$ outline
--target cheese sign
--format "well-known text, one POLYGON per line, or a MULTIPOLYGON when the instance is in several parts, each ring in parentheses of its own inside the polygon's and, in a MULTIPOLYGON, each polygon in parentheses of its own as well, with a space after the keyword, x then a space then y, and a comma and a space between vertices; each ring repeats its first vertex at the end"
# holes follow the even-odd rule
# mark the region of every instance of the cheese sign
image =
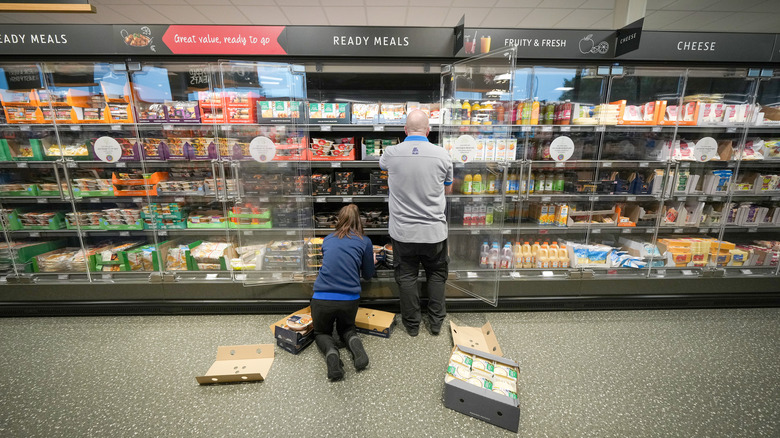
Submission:
POLYGON ((710 137, 702 137, 696 144, 694 148, 694 155, 696 159, 701 162, 709 161, 712 157, 716 155, 718 146, 717 142, 714 138, 710 137))

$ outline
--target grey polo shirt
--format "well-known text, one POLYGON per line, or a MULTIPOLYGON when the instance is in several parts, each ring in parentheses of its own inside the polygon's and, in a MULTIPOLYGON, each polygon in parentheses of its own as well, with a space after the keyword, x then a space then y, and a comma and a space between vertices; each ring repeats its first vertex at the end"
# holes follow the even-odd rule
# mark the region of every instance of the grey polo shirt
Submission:
POLYGON ((431 143, 423 136, 408 136, 404 142, 386 149, 380 159, 380 167, 388 172, 389 200, 389 234, 395 240, 408 243, 437 243, 446 239, 448 234, 446 215, 445 185, 453 184, 453 166, 450 156, 443 148, 431 143))

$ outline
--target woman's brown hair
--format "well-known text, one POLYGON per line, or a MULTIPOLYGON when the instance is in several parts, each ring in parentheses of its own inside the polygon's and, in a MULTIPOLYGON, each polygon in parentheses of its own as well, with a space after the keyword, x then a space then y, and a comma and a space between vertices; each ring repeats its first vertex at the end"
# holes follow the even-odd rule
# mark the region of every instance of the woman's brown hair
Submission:
POLYGON ((352 233, 358 236, 363 236, 363 228, 358 207, 354 204, 350 204, 341 208, 338 215, 335 233, 338 238, 342 238, 352 233))

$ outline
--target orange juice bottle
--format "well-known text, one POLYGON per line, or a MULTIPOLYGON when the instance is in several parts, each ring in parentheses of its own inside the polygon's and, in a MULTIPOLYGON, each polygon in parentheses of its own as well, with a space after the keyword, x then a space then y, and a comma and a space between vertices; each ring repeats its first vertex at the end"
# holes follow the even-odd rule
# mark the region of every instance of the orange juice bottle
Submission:
POLYGON ((461 192, 464 195, 471 195, 473 192, 473 178, 471 174, 467 174, 464 178, 463 180, 463 184, 461 192))
POLYGON ((548 249, 543 247, 539 249, 536 266, 540 269, 546 269, 550 267, 550 261, 549 256, 548 249))
POLYGON ((512 249, 513 251, 513 264, 512 268, 519 269, 523 267, 523 256, 522 247, 520 242, 516 242, 512 249))
POLYGON ((471 106, 468 100, 465 100, 462 105, 461 110, 461 124, 464 125, 470 125, 471 123, 471 106))
POLYGON ((568 268, 569 266, 569 258, 567 249, 566 245, 561 245, 561 246, 558 252, 559 260, 559 267, 562 268, 568 268))
POLYGON ((549 262, 550 268, 557 268, 559 267, 559 263, 558 248, 554 247, 557 246, 557 245, 553 246, 551 246, 548 251, 549 251, 549 262))
POLYGON ((539 118, 540 104, 538 98, 534 98, 531 109, 530 123, 531 125, 535 125, 539 124, 539 118))
POLYGON ((479 125, 481 124, 480 117, 480 113, 482 109, 482 108, 477 100, 471 107, 471 124, 474 125, 479 125))
POLYGON ((532 261, 531 259, 532 266, 535 266, 537 262, 539 254, 539 251, 541 247, 538 241, 534 241, 536 242, 531 246, 532 254, 532 261))
POLYGON ((473 181, 472 194, 477 195, 484 193, 482 181, 482 177, 481 173, 476 173, 473 177, 473 181))
POLYGON ((522 258, 523 256, 522 265, 523 268, 533 268, 533 256, 531 246, 528 241, 525 241, 522 247, 522 258))

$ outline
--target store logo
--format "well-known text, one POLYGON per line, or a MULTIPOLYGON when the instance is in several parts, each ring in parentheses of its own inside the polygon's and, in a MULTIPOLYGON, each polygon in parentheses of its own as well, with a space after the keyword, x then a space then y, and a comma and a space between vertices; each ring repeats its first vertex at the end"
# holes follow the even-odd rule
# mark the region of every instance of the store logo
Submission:
POLYGON ((419 154, 419 151, 417 147, 414 147, 412 151, 412 154, 417 155, 419 154))

